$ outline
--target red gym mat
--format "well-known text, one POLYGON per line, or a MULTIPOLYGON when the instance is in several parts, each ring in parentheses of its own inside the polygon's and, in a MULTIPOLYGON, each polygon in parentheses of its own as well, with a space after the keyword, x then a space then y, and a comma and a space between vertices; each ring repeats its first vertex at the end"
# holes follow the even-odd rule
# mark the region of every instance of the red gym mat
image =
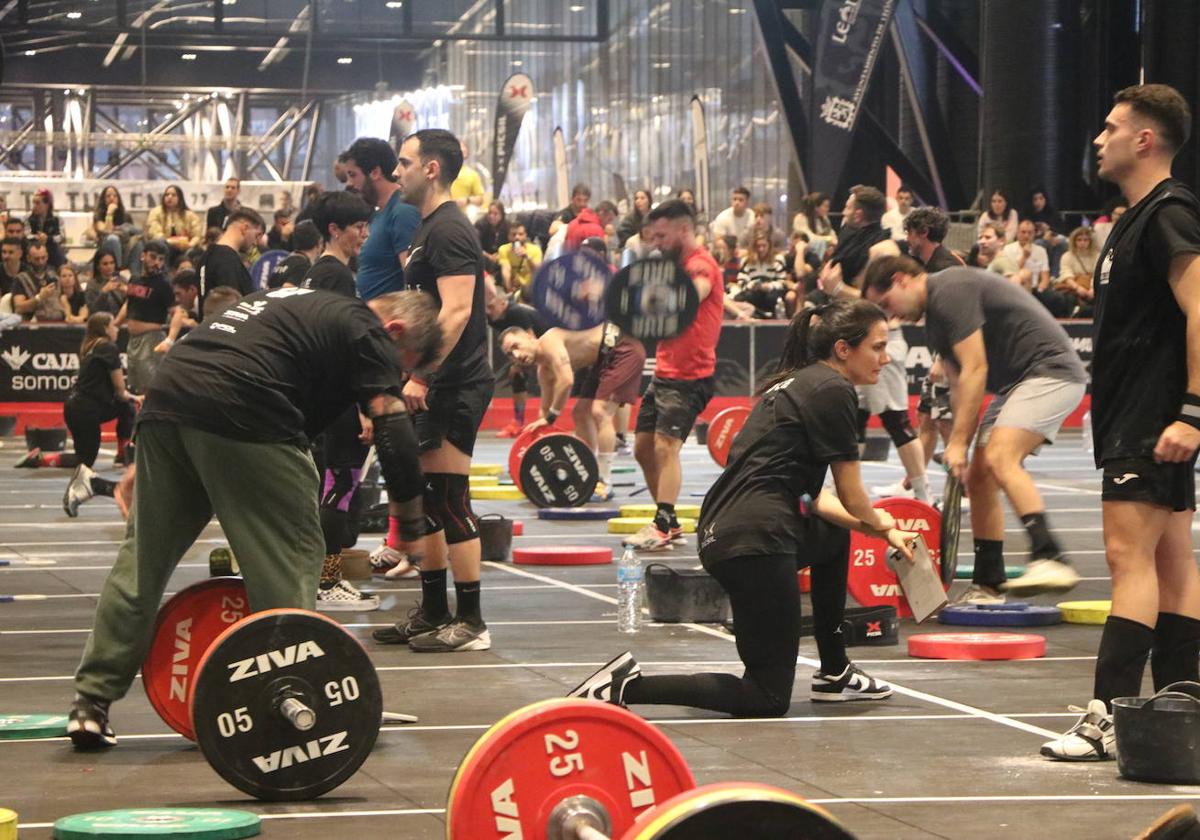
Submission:
POLYGON ((968 633, 934 633, 911 636, 908 640, 908 654, 914 657, 952 660, 1013 660, 1039 658, 1045 655, 1046 641, 1044 637, 1034 634, 1002 633, 968 633))
POLYGON ((612 549, 586 546, 551 546, 532 548, 514 548, 512 554, 513 564, 524 565, 599 565, 610 564, 613 559, 612 549))

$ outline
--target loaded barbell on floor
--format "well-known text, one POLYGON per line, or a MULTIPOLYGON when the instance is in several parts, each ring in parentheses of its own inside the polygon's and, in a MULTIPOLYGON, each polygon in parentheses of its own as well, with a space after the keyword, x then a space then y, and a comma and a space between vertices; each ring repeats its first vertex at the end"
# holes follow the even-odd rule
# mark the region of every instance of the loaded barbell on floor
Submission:
POLYGON ((737 835, 744 839, 788 837, 852 840, 852 836, 824 811, 783 790, 753 783, 726 783, 698 788, 682 755, 658 729, 624 708, 591 700, 555 699, 532 704, 508 715, 481 736, 461 762, 452 783, 446 809, 448 840, 524 837, 557 840, 699 840, 737 835))

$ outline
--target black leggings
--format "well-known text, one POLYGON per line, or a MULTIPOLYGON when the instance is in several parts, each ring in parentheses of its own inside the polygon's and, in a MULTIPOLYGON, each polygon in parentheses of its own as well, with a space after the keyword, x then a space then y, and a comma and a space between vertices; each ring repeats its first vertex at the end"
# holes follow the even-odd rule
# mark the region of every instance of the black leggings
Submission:
POLYGON ((729 713, 735 717, 776 717, 785 715, 790 705, 800 638, 801 607, 797 577, 798 566, 811 565, 814 632, 824 674, 841 674, 849 662, 840 628, 844 615, 848 571, 849 533, 814 517, 805 521, 809 530, 799 557, 788 555, 760 555, 729 558, 715 562, 707 569, 730 595, 737 651, 746 668, 741 678, 731 674, 708 673, 677 676, 644 676, 630 682, 624 689, 623 700, 626 704, 663 704, 693 707, 729 713))
POLYGON ((73 440, 78 462, 92 468, 99 453, 101 437, 101 424, 116 419, 117 423, 116 433, 119 440, 128 440, 132 435, 135 417, 135 410, 133 404, 124 400, 117 400, 107 405, 83 398, 72 396, 64 403, 64 418, 73 440))

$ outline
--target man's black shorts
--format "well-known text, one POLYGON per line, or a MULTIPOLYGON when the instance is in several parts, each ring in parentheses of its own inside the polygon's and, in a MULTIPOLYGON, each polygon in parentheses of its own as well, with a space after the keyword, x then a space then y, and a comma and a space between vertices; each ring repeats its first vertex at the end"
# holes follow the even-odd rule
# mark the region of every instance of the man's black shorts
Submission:
POLYGON ((703 411, 713 396, 714 382, 712 377, 696 380, 671 380, 655 377, 643 395, 635 426, 636 433, 650 432, 685 441, 698 415, 703 411))
POLYGON ((1102 501, 1130 501, 1151 503, 1177 512, 1196 509, 1195 486, 1195 471, 1196 455, 1190 461, 1182 463, 1156 463, 1152 457, 1112 459, 1103 463, 1102 501))
POLYGON ((445 440, 468 455, 472 455, 478 431, 491 400, 494 389, 494 380, 490 378, 471 383, 442 385, 435 382, 427 393, 428 410, 415 414, 415 421, 420 453, 438 449, 445 440))

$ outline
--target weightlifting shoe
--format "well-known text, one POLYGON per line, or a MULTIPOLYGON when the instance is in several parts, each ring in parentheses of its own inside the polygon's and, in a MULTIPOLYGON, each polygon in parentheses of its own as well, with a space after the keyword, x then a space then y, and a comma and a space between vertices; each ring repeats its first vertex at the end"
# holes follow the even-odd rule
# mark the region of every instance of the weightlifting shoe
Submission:
POLYGON ((416 637, 435 632, 449 624, 452 620, 448 614, 442 619, 436 622, 432 622, 427 619, 419 606, 410 609, 406 621, 373 631, 372 638, 377 642, 383 644, 406 644, 416 637))
POLYGON ((673 548, 673 533, 663 533, 652 523, 641 528, 638 532, 623 539, 622 545, 644 551, 658 551, 673 548))
POLYGON ((566 697, 598 700, 624 706, 623 693, 626 686, 630 681, 641 677, 641 668, 629 651, 625 651, 607 663, 568 693, 566 697))
POLYGON ((951 600, 954 606, 996 606, 1006 603, 1006 594, 990 587, 972 584, 951 600))
POLYGON ((410 562, 407 555, 387 545, 386 540, 369 556, 373 574, 381 575, 390 580, 415 578, 419 576, 419 566, 410 562))
POLYGON ((409 646, 414 652, 435 653, 469 651, 482 651, 490 649, 490 634, 485 625, 475 627, 460 619, 455 619, 434 632, 410 638, 409 646))
POLYGON ((893 692, 892 687, 886 682, 869 676, 851 662, 839 676, 830 676, 819 670, 813 674, 812 678, 810 699, 814 702, 834 702, 880 700, 891 696, 893 692))
POLYGON ((897 497, 910 499, 915 498, 915 492, 911 489, 905 487, 902 480, 893 484, 881 486, 873 486, 871 489, 872 494, 881 498, 897 497))
POLYGON ((42 457, 40 448, 35 448, 30 450, 20 459, 14 464, 14 468, 39 468, 42 464, 42 457))
POLYGON ((103 700, 80 693, 77 693, 69 714, 67 732, 76 750, 93 750, 106 748, 116 745, 117 739, 109 723, 109 709, 111 701, 103 700))
POLYGON ((94 474, 87 466, 80 464, 76 469, 63 496, 63 508, 67 515, 73 518, 78 517, 78 509, 80 505, 93 497, 93 492, 90 479, 94 474))
POLYGON ((516 421, 512 421, 500 430, 499 430, 496 437, 503 438, 514 438, 521 433, 521 426, 516 421))
POLYGON ((1034 560, 1027 565, 1025 572, 1021 577, 1010 580, 1001 586, 1004 591, 1017 597, 1024 597, 1047 593, 1064 593, 1075 587, 1079 580, 1079 574, 1071 565, 1059 558, 1034 560))
POLYGON ((1112 717, 1103 701, 1093 698, 1085 709, 1071 705, 1068 710, 1083 713, 1074 726, 1058 739, 1044 743, 1040 749, 1041 755, 1052 759, 1066 761, 1101 761, 1115 758, 1115 733, 1112 717))
POLYGON ((363 593, 347 581, 340 580, 330 585, 321 585, 318 589, 316 600, 316 609, 321 612, 362 612, 378 610, 381 603, 376 595, 363 593))

